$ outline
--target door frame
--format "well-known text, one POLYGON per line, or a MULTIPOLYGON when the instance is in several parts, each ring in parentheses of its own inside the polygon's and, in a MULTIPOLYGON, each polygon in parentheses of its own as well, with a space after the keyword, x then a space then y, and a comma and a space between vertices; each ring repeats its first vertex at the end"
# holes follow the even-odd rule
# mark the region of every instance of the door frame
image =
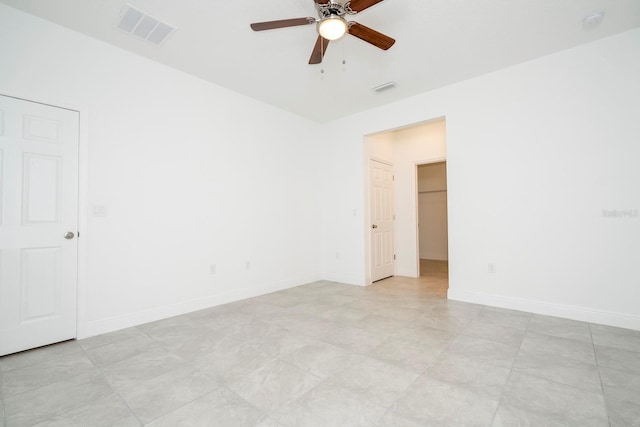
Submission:
POLYGON ((51 97, 21 88, 19 92, 0 86, 0 94, 9 97, 24 101, 36 103, 77 112, 79 117, 78 142, 78 231, 79 235, 77 241, 78 248, 77 265, 77 274, 76 339, 86 338, 88 279, 88 232, 88 153, 88 125, 89 107, 79 102, 59 99, 57 96, 51 97))

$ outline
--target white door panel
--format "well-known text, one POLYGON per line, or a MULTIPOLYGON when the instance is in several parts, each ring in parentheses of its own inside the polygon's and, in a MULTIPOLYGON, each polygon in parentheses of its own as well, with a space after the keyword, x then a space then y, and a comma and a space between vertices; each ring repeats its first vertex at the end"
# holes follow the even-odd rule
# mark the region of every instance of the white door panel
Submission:
POLYGON ((0 356, 76 337, 77 287, 77 240, 64 238, 66 231, 77 233, 78 191, 78 116, 77 112, 0 95, 0 356))
POLYGON ((371 210, 370 214, 371 220, 371 274, 372 282, 394 275, 394 261, 393 234, 394 230, 393 219, 393 167, 381 162, 370 160, 370 195, 371 210))

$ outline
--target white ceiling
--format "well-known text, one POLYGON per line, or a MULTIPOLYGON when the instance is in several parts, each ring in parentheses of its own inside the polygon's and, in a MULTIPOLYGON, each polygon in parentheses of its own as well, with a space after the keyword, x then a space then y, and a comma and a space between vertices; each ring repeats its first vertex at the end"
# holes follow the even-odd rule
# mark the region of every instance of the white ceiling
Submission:
POLYGON ((389 51, 382 51, 350 35, 330 45, 322 65, 307 65, 317 35, 313 25, 258 32, 253 32, 248 26, 253 22, 315 16, 314 0, 129 0, 129 4, 179 28, 163 46, 159 47, 116 30, 115 26, 126 0, 0 0, 6 4, 249 96, 319 122, 325 122, 479 75, 595 40, 640 26, 640 0, 386 0, 348 19, 356 21, 395 38, 397 42, 389 51), (604 20, 596 27, 585 29, 582 24, 584 16, 600 10, 605 10, 604 20), (389 81, 397 82, 397 88, 378 94, 370 88, 389 81))

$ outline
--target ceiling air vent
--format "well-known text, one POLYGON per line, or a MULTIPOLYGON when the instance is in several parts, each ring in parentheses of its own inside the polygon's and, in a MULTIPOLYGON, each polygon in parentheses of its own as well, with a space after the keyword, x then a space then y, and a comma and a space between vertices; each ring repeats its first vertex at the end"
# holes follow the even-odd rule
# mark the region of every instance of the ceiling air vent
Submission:
POLYGON ((389 82, 388 82, 372 88, 373 92, 380 93, 394 88, 398 85, 395 83, 397 82, 391 81, 389 82))
POLYGON ((147 41, 158 46, 162 45, 166 40, 176 29, 170 25, 155 18, 150 15, 135 8, 127 4, 123 8, 120 14, 120 19, 116 27, 125 32, 147 41))

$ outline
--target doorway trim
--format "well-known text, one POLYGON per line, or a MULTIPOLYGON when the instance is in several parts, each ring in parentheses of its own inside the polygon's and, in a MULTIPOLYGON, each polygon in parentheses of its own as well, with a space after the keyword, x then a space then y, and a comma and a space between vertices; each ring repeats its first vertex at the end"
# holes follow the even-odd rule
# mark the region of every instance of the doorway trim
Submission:
POLYGON ((88 164, 89 154, 88 149, 89 133, 88 124, 89 108, 82 103, 43 96, 41 94, 22 89, 18 92, 0 86, 0 94, 21 100, 78 112, 79 127, 78 132, 78 229, 78 233, 77 286, 77 298, 76 339, 86 338, 88 281, 88 191, 88 175, 89 171, 88 164))

